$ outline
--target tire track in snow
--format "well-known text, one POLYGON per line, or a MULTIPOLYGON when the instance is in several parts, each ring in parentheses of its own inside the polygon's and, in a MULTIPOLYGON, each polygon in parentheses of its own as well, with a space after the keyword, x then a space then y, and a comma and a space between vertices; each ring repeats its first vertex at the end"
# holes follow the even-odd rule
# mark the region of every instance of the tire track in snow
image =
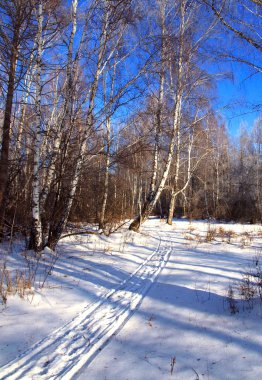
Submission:
POLYGON ((70 379, 85 365, 91 362, 92 360, 114 334, 118 332, 138 307, 145 295, 168 260, 171 250, 171 246, 166 243, 164 245, 160 239, 158 248, 124 281, 116 288, 105 294, 99 301, 87 306, 84 310, 71 321, 49 335, 23 354, 0 369, 0 379, 31 379, 33 380, 70 379))

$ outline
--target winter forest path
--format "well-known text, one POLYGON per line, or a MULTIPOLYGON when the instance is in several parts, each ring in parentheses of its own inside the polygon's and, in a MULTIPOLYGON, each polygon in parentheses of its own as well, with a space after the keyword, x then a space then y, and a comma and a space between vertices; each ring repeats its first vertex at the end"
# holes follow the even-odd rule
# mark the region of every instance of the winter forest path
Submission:
POLYGON ((172 250, 172 243, 160 233, 158 248, 124 281, 115 289, 110 291, 101 297, 99 301, 87 306, 86 309, 67 324, 55 331, 39 342, 23 354, 0 369, 0 378, 3 379, 62 379, 71 379, 83 366, 88 364, 102 349, 112 336, 120 330, 139 306, 143 298, 157 277, 161 270, 166 264, 172 250))

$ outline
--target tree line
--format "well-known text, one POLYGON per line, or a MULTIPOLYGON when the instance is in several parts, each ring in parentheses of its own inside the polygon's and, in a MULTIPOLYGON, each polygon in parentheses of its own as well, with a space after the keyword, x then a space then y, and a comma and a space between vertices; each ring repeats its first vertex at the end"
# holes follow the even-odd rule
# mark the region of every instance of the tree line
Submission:
POLYGON ((153 213, 166 217, 170 225, 174 215, 201 218, 211 217, 236 220, 261 221, 262 213, 261 195, 262 123, 259 117, 251 132, 243 130, 237 143, 231 141, 224 122, 214 108, 216 81, 223 74, 213 69, 216 63, 234 60, 249 67, 257 76, 262 72, 257 55, 261 53, 261 41, 259 33, 261 14, 261 2, 252 0, 238 1, 140 0, 88 0, 83 2, 76 0, 10 0, 0 2, 0 89, 1 93, 0 210, 0 239, 10 238, 17 231, 26 236, 29 248, 39 252, 46 246, 55 248, 68 222, 88 222, 97 223, 102 232, 108 233, 123 220, 132 219, 130 229, 137 231, 142 223, 153 213))

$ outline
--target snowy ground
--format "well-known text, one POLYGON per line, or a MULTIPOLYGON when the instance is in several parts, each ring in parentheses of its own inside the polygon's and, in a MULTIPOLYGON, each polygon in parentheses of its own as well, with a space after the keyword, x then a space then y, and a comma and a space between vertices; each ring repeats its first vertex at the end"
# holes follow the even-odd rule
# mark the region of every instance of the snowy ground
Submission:
MULTIPOLYGON (((206 242, 208 223, 179 220, 171 227, 153 218, 142 229, 142 235, 123 230, 107 238, 93 235, 65 239, 59 246, 59 258, 56 262, 51 276, 42 271, 40 282, 33 292, 22 299, 17 295, 8 297, 6 306, 2 306, 0 316, 0 379, 42 379, 135 380, 173 379, 186 380, 208 379, 253 380, 262 378, 262 307, 258 299, 248 303, 237 299, 238 313, 231 315, 226 297, 229 285, 238 284, 249 267, 253 265, 253 257, 262 250, 262 226, 223 224, 209 226, 211 236, 215 227, 220 230, 212 241, 206 242), (47 278, 43 290, 38 286, 47 278)), ((13 249, 2 247, 2 262, 9 249, 7 267, 16 267, 18 257, 20 268, 27 264, 20 252, 21 247, 14 245, 13 249)), ((47 251, 45 264, 53 258, 47 251)), ((236 290, 235 298, 241 298, 236 290)))

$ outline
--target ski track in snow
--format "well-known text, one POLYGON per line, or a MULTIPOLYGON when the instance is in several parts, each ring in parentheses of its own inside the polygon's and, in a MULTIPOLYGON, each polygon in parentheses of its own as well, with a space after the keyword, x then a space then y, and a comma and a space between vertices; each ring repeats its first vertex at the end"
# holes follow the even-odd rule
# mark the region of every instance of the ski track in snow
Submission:
POLYGON ((92 360, 102 349, 112 336, 119 331, 138 307, 147 292, 168 260, 172 249, 171 242, 162 242, 160 237, 158 248, 124 281, 116 288, 103 295, 100 300, 86 307, 83 312, 78 315, 71 321, 62 327, 52 333, 14 360, 10 362, 0 369, 0 379, 30 379, 34 380, 39 379, 43 380, 60 379, 71 379, 85 365, 89 364, 92 360))

